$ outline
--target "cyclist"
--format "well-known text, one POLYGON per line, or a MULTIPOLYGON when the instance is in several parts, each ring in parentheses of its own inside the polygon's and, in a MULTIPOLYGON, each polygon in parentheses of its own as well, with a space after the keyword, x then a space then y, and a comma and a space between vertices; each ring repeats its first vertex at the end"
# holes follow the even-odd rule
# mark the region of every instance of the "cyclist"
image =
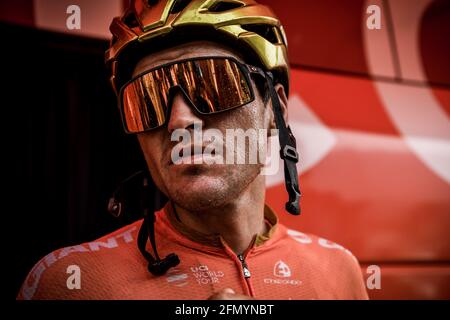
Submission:
MULTIPOLYGON (((262 159, 250 164, 251 152, 247 145, 231 147, 224 138, 230 129, 253 130, 266 133, 259 149, 267 151, 267 141, 275 128, 278 132, 288 195, 286 212, 298 215, 300 195, 296 165, 298 158, 294 136, 287 125, 289 74, 286 39, 282 26, 270 9, 251 0, 234 1, 184 0, 155 1, 135 0, 122 17, 114 19, 110 27, 113 37, 106 55, 106 63, 111 69, 111 82, 117 95, 125 132, 136 135, 148 166, 147 170, 132 177, 140 181, 143 219, 92 242, 56 250, 37 263, 28 276, 19 293, 18 299, 364 299, 367 295, 358 261, 347 249, 322 238, 288 229, 278 222, 277 216, 265 202, 265 179, 262 159), (173 151, 184 134, 195 134, 201 130, 214 129, 217 134, 213 140, 223 146, 208 154, 207 139, 192 139, 175 158, 173 151), (246 163, 210 161, 226 154, 246 159, 246 163)), ((121 215, 127 203, 118 191, 109 206, 113 213, 121 215)))

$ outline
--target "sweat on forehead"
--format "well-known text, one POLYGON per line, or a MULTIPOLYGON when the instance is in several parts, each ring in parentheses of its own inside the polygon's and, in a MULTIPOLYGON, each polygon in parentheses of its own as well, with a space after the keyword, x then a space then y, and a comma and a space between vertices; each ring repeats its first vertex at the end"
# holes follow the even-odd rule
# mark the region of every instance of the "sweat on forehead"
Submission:
POLYGON ((165 49, 145 56, 138 61, 135 67, 132 75, 133 77, 155 67, 175 61, 180 60, 205 56, 230 56, 235 58, 242 63, 244 60, 241 55, 228 47, 220 44, 209 41, 194 41, 191 42, 165 49))

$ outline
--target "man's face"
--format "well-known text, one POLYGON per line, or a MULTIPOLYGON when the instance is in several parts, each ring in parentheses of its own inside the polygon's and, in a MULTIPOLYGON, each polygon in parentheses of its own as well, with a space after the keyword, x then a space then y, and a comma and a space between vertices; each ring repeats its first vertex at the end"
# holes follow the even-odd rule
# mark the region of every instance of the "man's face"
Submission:
MULTIPOLYGON (((179 141, 171 141, 171 135, 175 130, 185 129, 193 133, 195 125, 201 125, 203 132, 208 129, 216 129, 220 131, 223 137, 223 156, 227 153, 229 146, 225 143, 226 129, 253 129, 257 132, 261 129, 270 129, 269 125, 273 122, 273 115, 270 107, 265 107, 261 97, 254 84, 252 84, 255 95, 255 100, 247 105, 228 111, 212 115, 201 115, 192 109, 181 92, 177 92, 172 101, 170 112, 166 124, 159 128, 138 135, 138 139, 152 177, 159 189, 179 206, 191 211, 197 211, 222 206, 237 198, 260 173, 263 166, 261 162, 248 165, 248 139, 245 147, 234 144, 235 154, 245 155, 246 163, 242 164, 225 164, 193 164, 173 164, 171 156, 172 150, 179 141)), ((134 71, 133 76, 155 67, 170 62, 190 58, 206 56, 231 56, 243 62, 242 58, 226 48, 210 42, 200 41, 176 47, 146 56, 139 61, 134 71)), ((259 148, 265 147, 267 137, 259 142, 259 148)), ((202 146, 206 146, 209 142, 203 141, 202 146)))

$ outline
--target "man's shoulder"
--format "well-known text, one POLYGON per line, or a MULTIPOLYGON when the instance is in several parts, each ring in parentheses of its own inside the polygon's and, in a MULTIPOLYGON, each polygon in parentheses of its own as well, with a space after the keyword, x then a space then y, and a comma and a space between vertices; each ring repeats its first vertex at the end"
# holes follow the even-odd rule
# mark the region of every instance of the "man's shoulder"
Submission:
POLYGON ((285 240, 290 242, 298 248, 302 253, 314 256, 322 259, 327 258, 335 259, 340 257, 340 258, 349 262, 359 263, 357 259, 350 250, 335 242, 314 234, 303 232, 281 225, 280 228, 285 240))
POLYGON ((367 299, 367 295, 359 262, 353 253, 343 246, 337 243, 320 236, 303 232, 282 226, 280 227, 284 241, 290 242, 286 246, 290 247, 292 254, 296 256, 297 260, 302 262, 303 267, 313 271, 318 277, 323 277, 330 286, 335 287, 337 291, 345 292, 344 297, 352 299, 356 298, 367 299))
POLYGON ((136 245, 137 237, 140 221, 136 221, 96 240, 76 245, 60 248, 46 255, 36 263, 27 276, 20 290, 17 298, 26 300, 33 299, 64 299, 66 294, 70 294, 70 298, 79 291, 76 290, 68 291, 68 285, 69 277, 78 273, 82 274, 83 278, 83 283, 96 282, 100 273, 114 272, 115 268, 119 259, 123 261, 128 259, 133 260, 139 259, 139 254, 136 249, 136 245))
MULTIPOLYGON (((279 222, 275 224, 277 229, 270 242, 277 243, 281 246, 276 248, 281 250, 285 249, 291 251, 300 258, 313 264, 318 264, 324 267, 328 267, 327 261, 334 261, 335 264, 340 263, 354 267, 356 265, 359 269, 359 262, 352 252, 343 246, 326 238, 310 233, 299 231, 287 226, 279 222)), ((269 209, 268 212, 276 216, 275 211, 266 205, 266 209, 269 209)))

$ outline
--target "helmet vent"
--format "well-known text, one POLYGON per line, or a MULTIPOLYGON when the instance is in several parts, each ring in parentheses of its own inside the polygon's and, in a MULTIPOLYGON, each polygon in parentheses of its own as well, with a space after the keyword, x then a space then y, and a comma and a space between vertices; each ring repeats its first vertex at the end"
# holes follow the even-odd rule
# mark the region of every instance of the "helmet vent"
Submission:
POLYGON ((139 26, 139 24, 136 17, 135 13, 132 11, 130 11, 124 16, 123 21, 129 28, 134 28, 139 26))
POLYGON ((270 25, 258 24, 248 24, 246 25, 242 25, 241 27, 246 30, 257 34, 264 38, 273 44, 280 43, 280 42, 274 29, 275 27, 270 25))
POLYGON ((170 12, 173 14, 176 14, 182 11, 190 2, 190 0, 177 0, 173 5, 170 12))
POLYGON ((208 11, 213 12, 222 12, 238 8, 244 6, 244 3, 237 1, 219 1, 221 2, 214 3, 208 10, 208 11))

